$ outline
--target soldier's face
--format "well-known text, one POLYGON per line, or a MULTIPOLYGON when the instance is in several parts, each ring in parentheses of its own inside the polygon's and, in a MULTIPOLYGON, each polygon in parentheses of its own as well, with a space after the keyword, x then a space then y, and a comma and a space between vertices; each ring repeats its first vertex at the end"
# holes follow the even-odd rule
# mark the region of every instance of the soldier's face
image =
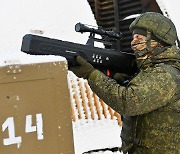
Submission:
POLYGON ((134 34, 133 37, 133 39, 131 43, 131 47, 134 51, 135 52, 141 51, 145 49, 146 47, 146 37, 144 35, 138 34, 134 34))

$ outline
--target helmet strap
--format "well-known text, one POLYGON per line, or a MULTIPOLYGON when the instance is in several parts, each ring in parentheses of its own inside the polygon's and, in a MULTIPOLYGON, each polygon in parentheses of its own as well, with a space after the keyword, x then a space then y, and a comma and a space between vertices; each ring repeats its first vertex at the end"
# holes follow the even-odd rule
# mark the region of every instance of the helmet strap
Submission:
POLYGON ((171 47, 172 46, 167 46, 165 47, 164 47, 156 51, 152 54, 151 59, 152 59, 156 56, 167 50, 167 49, 171 47))
POLYGON ((147 53, 151 51, 152 51, 151 42, 151 32, 147 30, 146 43, 147 49, 147 53))
POLYGON ((169 48, 171 46, 167 46, 160 49, 156 48, 157 46, 153 48, 151 46, 151 36, 152 36, 150 31, 147 30, 146 47, 147 45, 147 53, 150 53, 151 54, 150 58, 153 59, 155 56, 160 54, 169 48))
POLYGON ((146 49, 142 50, 143 51, 137 52, 135 54, 136 58, 139 58, 141 59, 144 55, 145 56, 149 53, 150 53, 151 50, 152 52, 151 41, 151 31, 150 33, 147 29, 146 43, 146 49), (141 58, 140 58, 140 57, 141 57, 141 58))

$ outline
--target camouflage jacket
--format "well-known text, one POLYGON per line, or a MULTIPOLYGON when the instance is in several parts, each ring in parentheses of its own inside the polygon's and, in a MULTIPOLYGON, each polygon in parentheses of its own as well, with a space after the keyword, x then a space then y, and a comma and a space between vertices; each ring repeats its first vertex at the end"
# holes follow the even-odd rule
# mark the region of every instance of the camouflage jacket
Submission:
POLYGON ((146 60, 143 64, 140 71, 129 83, 126 87, 120 85, 114 80, 106 76, 102 73, 96 70, 90 75, 88 81, 93 91, 103 100, 116 111, 123 115, 134 116, 138 116, 138 119, 136 127, 136 136, 142 141, 141 146, 137 147, 134 153, 160 153, 175 153, 180 154, 180 52, 178 48, 173 46, 169 48, 164 52, 151 59, 146 60))

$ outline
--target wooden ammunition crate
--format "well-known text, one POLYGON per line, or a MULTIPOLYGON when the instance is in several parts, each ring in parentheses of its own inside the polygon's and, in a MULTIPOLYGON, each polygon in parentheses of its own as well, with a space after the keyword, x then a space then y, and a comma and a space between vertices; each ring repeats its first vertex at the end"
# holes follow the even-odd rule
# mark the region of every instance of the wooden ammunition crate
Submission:
POLYGON ((67 65, 66 61, 54 61, 48 62, 29 64, 7 64, 0 67, 0 122, 1 126, 0 137, 0 149, 2 154, 58 154, 62 153, 67 154, 74 154, 74 150, 72 126, 71 108, 70 101, 69 92, 67 82, 67 65))

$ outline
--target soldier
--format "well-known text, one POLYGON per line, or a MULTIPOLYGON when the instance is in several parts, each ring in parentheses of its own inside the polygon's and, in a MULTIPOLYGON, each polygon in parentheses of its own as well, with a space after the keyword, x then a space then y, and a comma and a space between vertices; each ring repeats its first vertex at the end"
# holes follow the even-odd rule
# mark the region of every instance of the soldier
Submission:
MULTIPOLYGON (((132 49, 134 50, 139 70, 133 77, 130 77, 129 81, 124 84, 118 84, 115 80, 108 77, 101 72, 97 70, 89 63, 79 56, 77 58, 77 62, 81 65, 70 68, 77 76, 87 79, 92 90, 106 103, 116 111, 120 113, 123 117, 123 123, 121 135, 122 141, 122 149, 123 153, 136 154, 180 154, 180 52, 179 48, 175 45, 177 38, 176 28, 171 20, 159 13, 151 12, 146 12, 138 17, 131 23, 130 28, 133 34, 133 39, 131 43, 132 49)), ((117 73, 113 78, 122 80, 123 76, 117 73)))

